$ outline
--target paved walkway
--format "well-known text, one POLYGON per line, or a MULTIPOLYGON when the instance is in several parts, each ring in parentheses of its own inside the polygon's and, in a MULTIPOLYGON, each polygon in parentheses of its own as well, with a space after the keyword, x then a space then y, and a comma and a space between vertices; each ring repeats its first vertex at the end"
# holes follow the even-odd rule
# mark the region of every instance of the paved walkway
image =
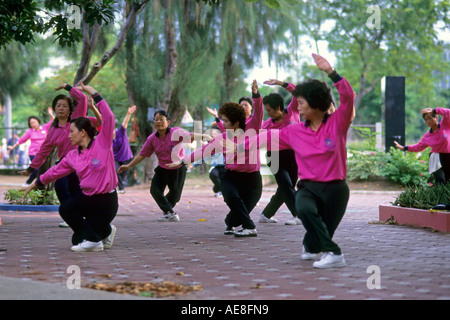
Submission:
MULTIPOLYGON (((324 270, 314 269, 311 261, 300 260, 301 242, 305 231, 302 225, 287 226, 283 223, 291 217, 284 205, 277 214, 278 224, 257 224, 258 237, 240 239, 224 235, 224 218, 228 210, 222 198, 215 198, 208 185, 196 185, 187 180, 182 199, 176 208, 182 220, 177 223, 160 223, 156 221, 161 215, 147 188, 141 187, 128 189, 127 193, 119 195, 120 207, 114 223, 118 228, 113 248, 97 253, 75 253, 70 251, 71 230, 57 227, 61 219, 57 213, 0 211, 2 222, 0 232, 0 299, 19 298, 21 292, 6 291, 4 282, 21 278, 23 286, 54 284, 57 291, 50 298, 57 296, 61 299, 78 298, 74 290, 67 289, 68 267, 74 265, 80 267, 82 284, 133 281, 171 281, 176 283, 201 285, 203 290, 168 299, 204 299, 237 300, 257 299, 268 300, 328 299, 349 300, 378 299, 450 299, 450 234, 409 227, 378 224, 378 205, 394 201, 395 192, 352 192, 346 214, 334 237, 342 249, 348 265, 342 268, 324 270), (380 275, 378 283, 373 274, 373 270, 380 275)), ((270 198, 273 190, 265 189, 259 204, 252 214, 254 221, 270 198)), ((33 298, 46 299, 45 292, 33 298)), ((0 185, 0 195, 8 188, 0 185)), ((98 299, 109 299, 99 292, 98 299)), ((24 298, 33 296, 24 294, 24 298)))

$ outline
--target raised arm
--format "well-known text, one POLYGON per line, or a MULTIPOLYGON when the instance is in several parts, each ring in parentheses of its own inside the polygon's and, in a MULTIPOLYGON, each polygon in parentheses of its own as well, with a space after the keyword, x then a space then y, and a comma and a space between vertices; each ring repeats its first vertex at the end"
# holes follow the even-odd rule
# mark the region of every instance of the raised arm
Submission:
POLYGON ((218 114, 216 108, 212 109, 208 107, 207 106, 207 110, 215 119, 216 125, 221 132, 225 132, 225 129, 221 120, 218 116, 218 114))
POLYGON ((128 109, 127 113, 122 123, 123 128, 126 129, 127 129, 128 123, 130 119, 132 114, 136 111, 136 106, 134 105, 128 109))
POLYGON ((340 101, 339 106, 335 113, 339 116, 339 120, 344 126, 349 126, 355 115, 354 104, 355 97, 354 92, 349 82, 345 78, 341 77, 326 59, 321 56, 316 54, 312 54, 314 60, 319 70, 325 72, 328 76, 334 83, 334 87, 335 86, 339 93, 339 97, 340 101))
POLYGON ((101 132, 97 136, 96 140, 100 143, 106 148, 112 145, 113 137, 113 133, 115 122, 115 117, 108 104, 92 86, 85 85, 80 81, 80 85, 83 91, 84 91, 91 95, 97 106, 102 118, 102 128, 101 132))
MULTIPOLYGON (((287 108, 288 116, 290 118, 294 118, 299 121, 295 121, 296 123, 300 122, 299 107, 298 109, 299 105, 298 100, 294 97, 292 97, 291 101, 287 108)), ((270 79, 265 81, 264 80, 264 84, 269 85, 277 85, 282 87, 291 93, 295 90, 295 85, 291 83, 275 79, 270 79)))
POLYGON ((95 127, 99 127, 102 126, 102 117, 98 109, 94 105, 92 96, 88 96, 90 97, 87 97, 88 104, 88 108, 92 110, 94 114, 96 119, 96 123, 93 122, 93 123, 95 127))
POLYGON ((70 94, 70 95, 76 99, 78 103, 76 107, 71 116, 73 118, 81 117, 85 117, 87 112, 87 96, 81 92, 80 87, 73 87, 65 83, 64 83, 54 89, 57 90, 55 91, 63 89, 67 90, 70 94))
POLYGON ((263 101, 261 94, 259 93, 257 81, 253 79, 252 88, 252 95, 254 112, 253 115, 248 123, 246 125, 246 129, 247 127, 255 129, 258 133, 261 128, 262 123, 264 114, 263 101))
POLYGON ((441 108, 439 107, 435 109, 436 113, 442 116, 443 116, 443 118, 441 122, 441 124, 445 125, 446 128, 450 128, 450 109, 446 108, 441 108))

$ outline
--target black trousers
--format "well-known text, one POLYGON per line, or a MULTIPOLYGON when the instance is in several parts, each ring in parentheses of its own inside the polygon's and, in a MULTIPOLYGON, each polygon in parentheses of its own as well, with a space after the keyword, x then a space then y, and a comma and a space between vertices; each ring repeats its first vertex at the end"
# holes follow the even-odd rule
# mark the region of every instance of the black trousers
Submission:
POLYGON ((82 193, 69 199, 61 204, 59 208, 59 212, 64 221, 71 227, 74 232, 72 239, 72 244, 76 245, 85 240, 96 242, 103 240, 111 234, 111 228, 110 224, 116 216, 119 207, 117 193, 114 189, 113 193, 99 194, 88 196, 82 193))
POLYGON ((284 202, 293 216, 296 217, 295 200, 295 195, 296 193, 295 186, 298 179, 298 167, 295 158, 295 154, 293 150, 283 150, 278 152, 272 152, 268 151, 267 156, 271 161, 267 163, 274 176, 278 186, 276 191, 263 211, 262 214, 268 218, 273 217, 284 202), (278 165, 275 165, 274 161, 278 161, 278 165))
POLYGON ((54 185, 57 196, 61 204, 66 201, 72 198, 81 194, 81 191, 79 179, 75 172, 73 172, 68 175, 56 180, 54 185))
POLYGON ((260 198, 262 193, 262 179, 259 171, 248 173, 226 170, 226 171, 221 182, 223 198, 230 210, 225 219, 226 226, 235 227, 242 225, 243 229, 255 229, 255 225, 250 217, 250 213, 256 205, 260 198))
POLYGON ((341 250, 337 244, 331 240, 345 212, 349 198, 349 188, 344 179, 339 181, 327 182, 299 181, 298 185, 298 191, 296 195, 296 202, 297 214, 306 230, 306 233, 303 240, 303 244, 306 250, 311 253, 330 252, 337 254, 341 254, 341 250))
MULTIPOLYGON (((125 170, 120 173, 117 173, 118 181, 118 189, 120 190, 124 190, 127 185, 128 171, 129 170, 125 170)), ((131 159, 124 161, 119 161, 115 160, 115 165, 116 173, 117 171, 121 165, 126 165, 130 163, 133 159, 131 157, 131 159)))
MULTIPOLYGON (((31 184, 37 176, 39 169, 40 168, 36 169, 31 173, 26 182, 27 184, 31 184)), ((32 162, 35 157, 35 155, 29 155, 30 163, 32 162)))
POLYGON ((152 180, 150 188, 150 192, 159 207, 165 214, 170 212, 173 213, 173 209, 180 200, 185 181, 187 169, 185 165, 184 165, 179 168, 171 170, 162 168, 163 167, 158 166, 155 170, 154 176, 152 180), (164 196, 165 189, 168 186, 169 192, 164 196))
POLYGON ((224 165, 221 165, 213 167, 209 173, 209 176, 211 180, 213 183, 213 192, 216 193, 220 191, 222 191, 221 186, 221 180, 226 170, 224 165))
POLYGON ((439 156, 442 168, 441 166, 441 168, 444 173, 445 177, 445 181, 446 183, 450 183, 449 181, 450 179, 450 153, 440 153, 439 156))

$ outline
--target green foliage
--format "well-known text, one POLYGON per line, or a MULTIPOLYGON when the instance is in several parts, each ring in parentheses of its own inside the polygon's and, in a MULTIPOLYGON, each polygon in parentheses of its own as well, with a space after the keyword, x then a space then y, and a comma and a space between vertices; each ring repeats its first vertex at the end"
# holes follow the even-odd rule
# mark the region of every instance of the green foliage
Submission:
POLYGON ((428 210, 438 204, 446 204, 450 203, 450 189, 448 185, 438 184, 433 186, 420 184, 421 185, 412 185, 406 188, 396 199, 392 204, 397 205, 404 207, 415 208, 420 209, 424 209, 428 210))
POLYGON ((380 172, 381 175, 395 182, 405 186, 414 185, 427 185, 430 175, 428 172, 428 161, 425 153, 417 159, 417 154, 408 152, 405 152, 395 148, 391 148, 389 152, 385 154, 385 159, 379 158, 381 167, 380 172))
POLYGON ((57 196, 55 191, 43 190, 37 189, 39 190, 33 190, 28 194, 27 198, 24 198, 24 191, 17 189, 10 189, 4 194, 4 198, 9 204, 26 205, 58 205, 59 203, 57 196))
MULTIPOLYGON (((35 33, 42 34, 52 31, 55 38, 62 47, 69 46, 73 46, 83 38, 82 30, 77 28, 69 28, 67 22, 71 15, 66 12, 69 6, 74 4, 74 1, 60 1, 54 0, 38 1, 23 1, 5 0, 0 5, 0 48, 13 41, 19 42, 23 44, 34 42, 35 33)), ((84 11, 86 23, 92 24, 96 22, 100 24, 107 24, 114 22, 114 15, 116 11, 114 8, 115 1, 109 0, 97 1, 85 0, 75 1, 75 4, 84 11)))
POLYGON ((385 153, 367 152, 354 150, 348 152, 347 167, 347 179, 351 181, 358 180, 368 180, 377 176, 381 176, 380 169, 380 161, 380 157, 385 153))

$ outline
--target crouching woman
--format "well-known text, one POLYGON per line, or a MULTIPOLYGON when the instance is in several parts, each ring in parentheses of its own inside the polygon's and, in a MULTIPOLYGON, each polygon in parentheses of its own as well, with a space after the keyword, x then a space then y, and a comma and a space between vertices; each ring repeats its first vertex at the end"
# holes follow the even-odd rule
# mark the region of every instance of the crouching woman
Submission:
POLYGON ((111 247, 116 229, 111 223, 116 215, 118 208, 118 201, 117 194, 115 189, 118 183, 115 168, 112 147, 115 118, 107 103, 92 87, 81 84, 81 89, 92 96, 102 116, 103 123, 101 132, 96 136, 97 131, 88 118, 81 117, 71 120, 69 138, 72 144, 79 147, 71 151, 57 165, 51 168, 34 183, 25 189, 25 197, 33 189, 50 183, 73 172, 78 176, 82 193, 61 204, 59 210, 61 216, 73 230, 71 250, 76 252, 93 251, 101 251, 105 248, 111 247))

